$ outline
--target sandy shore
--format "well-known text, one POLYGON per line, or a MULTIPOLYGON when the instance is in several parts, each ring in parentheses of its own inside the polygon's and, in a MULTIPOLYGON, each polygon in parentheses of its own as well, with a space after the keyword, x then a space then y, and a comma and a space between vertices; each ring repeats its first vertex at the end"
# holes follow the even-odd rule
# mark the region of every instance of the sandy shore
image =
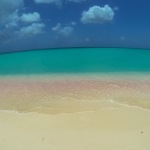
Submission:
POLYGON ((150 148, 150 99, 150 84, 149 75, 136 77, 135 79, 133 76, 125 77, 126 76, 110 78, 106 77, 95 78, 70 77, 72 78, 53 78, 48 76, 30 77, 0 77, 0 132, 1 133, 0 140, 0 149, 9 150, 64 150, 68 149, 75 150, 135 150, 149 150, 150 148))
POLYGON ((49 114, 27 113, 23 114, 4 112, 0 112, 0 134, 1 132, 0 141, 0 149, 9 150, 50 150, 48 149, 57 150, 64 150, 68 149, 75 150, 97 150, 101 149, 108 150, 121 150, 119 149, 128 150, 150 150, 150 141, 149 143, 150 135, 150 111, 144 110, 138 108, 130 107, 121 107, 117 106, 119 107, 115 109, 103 109, 91 112, 73 113, 67 113, 51 115, 49 114))

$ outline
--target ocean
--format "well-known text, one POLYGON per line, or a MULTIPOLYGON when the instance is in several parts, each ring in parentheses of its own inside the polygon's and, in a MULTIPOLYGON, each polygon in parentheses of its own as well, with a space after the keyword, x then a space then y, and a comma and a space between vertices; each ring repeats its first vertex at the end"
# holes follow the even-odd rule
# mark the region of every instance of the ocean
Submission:
POLYGON ((118 48, 69 48, 65 49, 47 49, 30 51, 18 52, 4 54, 0 54, 0 75, 4 75, 33 74, 39 74, 60 73, 108 73, 125 72, 123 73, 132 72, 150 72, 150 50, 140 49, 118 48))

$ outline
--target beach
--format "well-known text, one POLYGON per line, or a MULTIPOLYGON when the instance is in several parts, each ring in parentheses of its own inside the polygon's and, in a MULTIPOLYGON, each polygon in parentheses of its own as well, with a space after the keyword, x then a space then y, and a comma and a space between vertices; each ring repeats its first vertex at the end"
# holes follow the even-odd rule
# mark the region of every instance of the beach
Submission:
POLYGON ((1 112, 0 115, 1 120, 0 129, 1 136, 0 139, 0 148, 7 150, 24 150, 28 149, 35 150, 43 150, 54 149, 52 150, 68 149, 77 150, 75 149, 84 150, 89 150, 93 149, 96 150, 100 149, 111 150, 118 150, 122 149, 127 150, 139 150, 143 149, 145 150, 149 150, 150 146, 149 140, 150 136, 150 120, 149 118, 150 112, 142 109, 129 107, 119 107, 115 109, 105 109, 97 111, 90 112, 74 113, 66 113, 54 115, 40 114, 36 113, 22 114, 6 112, 1 112))
POLYGON ((150 64, 150 51, 143 49, 111 48, 71 48, 67 49, 45 49, 33 51, 2 54, 0 56, 0 144, 0 150, 75 150, 149 150, 150 148, 150 64))
POLYGON ((1 135, 0 140, 0 149, 10 150, 24 150, 28 149, 33 150, 47 150, 51 149, 56 150, 64 149, 81 150, 97 150, 101 149, 110 150, 118 150, 122 149, 127 150, 149 150, 150 146, 149 140, 150 138, 150 110, 149 112, 150 104, 150 78, 149 74, 120 74, 108 75, 102 74, 82 75, 67 75, 47 75, 1 76, 0 81, 0 131, 1 135))

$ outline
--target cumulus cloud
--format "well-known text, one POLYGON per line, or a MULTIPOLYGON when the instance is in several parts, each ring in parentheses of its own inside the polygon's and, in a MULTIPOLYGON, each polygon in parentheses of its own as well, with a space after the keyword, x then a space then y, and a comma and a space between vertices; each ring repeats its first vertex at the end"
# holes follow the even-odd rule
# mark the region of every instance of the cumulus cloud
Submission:
POLYGON ((112 9, 115 11, 118 11, 119 9, 120 8, 116 6, 112 9))
POLYGON ((33 0, 37 3, 52 3, 57 0, 33 0))
POLYGON ((52 31, 57 31, 61 30, 61 24, 59 23, 54 27, 53 26, 52 31))
POLYGON ((37 22, 41 20, 40 15, 39 13, 35 12, 33 13, 31 13, 23 14, 20 18, 21 21, 27 23, 37 22))
POLYGON ((110 5, 105 5, 104 7, 96 6, 90 7, 88 11, 83 11, 81 18, 81 22, 84 23, 100 23, 100 24, 102 23, 109 22, 113 20, 115 14, 112 8, 110 7, 108 6, 110 5))
POLYGON ((1 0, 0 5, 0 21, 1 19, 0 24, 0 26, 3 26, 9 24, 9 26, 12 25, 16 25, 18 20, 19 20, 18 11, 20 9, 23 7, 23 0, 1 0))
POLYGON ((37 35, 45 32, 44 31, 43 29, 45 28, 45 24, 41 23, 32 23, 30 26, 24 27, 21 28, 20 31, 16 32, 20 35, 20 37, 32 36, 37 35))
POLYGON ((58 23, 54 28, 53 26, 52 31, 57 32, 59 34, 65 35, 66 36, 70 35, 73 31, 74 30, 73 27, 69 26, 62 27, 61 23, 58 23))
POLYGON ((40 15, 38 12, 28 13, 22 13, 22 11, 24 7, 24 0, 0 0, 0 39, 1 42, 5 43, 8 41, 10 41, 19 37, 26 37, 37 35, 43 33, 44 31, 45 24, 41 23, 38 22, 42 20, 41 19, 40 15), (26 26, 26 24, 27 23, 30 25, 26 26))
POLYGON ((14 31, 17 27, 18 29, 19 18, 20 20, 19 15, 18 11, 19 12, 22 9, 24 4, 23 1, 24 0, 0 0, 0 41, 4 43, 6 43, 12 39, 13 39, 14 35, 14 31))
POLYGON ((67 26, 61 29, 61 33, 65 35, 70 35, 72 33, 73 29, 73 27, 67 26))
POLYGON ((1 0, 0 4, 1 2, 0 9, 0 18, 6 18, 6 16, 8 16, 15 12, 17 10, 21 7, 23 6, 23 0, 12 0, 14 1, 10 0, 1 0))
POLYGON ((13 13, 7 17, 7 20, 3 20, 5 23, 4 27, 7 29, 9 28, 13 28, 18 26, 19 19, 20 19, 17 11, 13 13))
POLYGON ((34 0, 36 4, 37 3, 38 4, 42 3, 45 4, 43 3, 48 4, 48 3, 51 4, 62 5, 63 2, 71 2, 78 3, 86 1, 87 0, 34 0))
POLYGON ((48 4, 52 4, 52 3, 57 5, 61 5, 63 1, 64 0, 33 0, 36 2, 34 3, 41 4, 41 3, 45 4, 43 3, 48 4))
POLYGON ((72 20, 70 24, 73 26, 75 26, 77 23, 73 21, 72 20))

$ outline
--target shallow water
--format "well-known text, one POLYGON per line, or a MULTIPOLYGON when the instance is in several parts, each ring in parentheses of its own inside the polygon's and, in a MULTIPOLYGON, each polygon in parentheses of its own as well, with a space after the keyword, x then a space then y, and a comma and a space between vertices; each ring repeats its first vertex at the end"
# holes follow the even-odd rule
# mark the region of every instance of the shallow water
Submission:
POLYGON ((97 109, 109 107, 116 107, 116 105, 120 105, 137 106, 146 109, 150 109, 150 50, 135 49, 103 48, 87 48, 77 49, 72 49, 44 50, 4 54, 0 55, 0 110, 14 110, 20 112, 35 112, 50 113, 73 112, 97 110, 97 109))
POLYGON ((32 76, 28 75, 21 76, 7 77, 0 78, 0 110, 14 110, 20 112, 30 112, 53 113, 75 112, 86 111, 92 111, 103 108, 114 107, 114 108, 119 105, 137 106, 146 109, 150 109, 150 77, 148 74, 144 75, 144 74, 136 77, 136 74, 126 75, 122 74, 118 75, 113 75, 107 76, 99 74, 95 74, 87 76, 85 75, 78 75, 68 76, 68 73, 65 77, 64 73, 59 79, 59 75, 55 76, 48 75, 44 76, 44 75, 39 76, 33 75, 32 76))

